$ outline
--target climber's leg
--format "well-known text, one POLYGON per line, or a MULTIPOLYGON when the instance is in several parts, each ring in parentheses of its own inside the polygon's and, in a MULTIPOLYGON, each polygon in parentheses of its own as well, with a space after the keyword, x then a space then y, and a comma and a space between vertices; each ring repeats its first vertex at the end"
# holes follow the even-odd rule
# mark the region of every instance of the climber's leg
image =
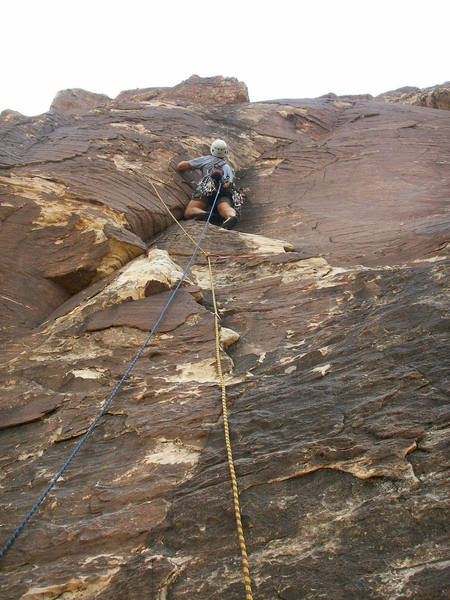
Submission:
POLYGON ((217 205, 217 209, 220 215, 225 219, 230 218, 228 217, 236 216, 236 210, 232 207, 231 202, 229 198, 225 196, 221 196, 218 200, 217 205))
POLYGON ((207 210, 208 206, 206 202, 198 199, 192 199, 188 204, 185 209, 184 214, 185 219, 188 219, 203 215, 204 214, 208 215, 207 210))

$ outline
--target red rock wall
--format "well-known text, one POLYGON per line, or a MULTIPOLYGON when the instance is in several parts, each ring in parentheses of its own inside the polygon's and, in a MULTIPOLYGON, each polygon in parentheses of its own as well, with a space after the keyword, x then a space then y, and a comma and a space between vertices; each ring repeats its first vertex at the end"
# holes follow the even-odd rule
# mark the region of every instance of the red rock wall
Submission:
MULTIPOLYGON (((237 82, 191 79, 170 90, 132 92, 100 106, 59 109, 32 119, 8 111, 0 119, 1 271, 1 383, 2 542, 7 540, 75 447, 146 338, 169 292, 179 280, 193 247, 170 220, 149 182, 154 182, 178 218, 192 193, 188 179, 173 169, 177 161, 205 153, 215 136, 229 141, 232 165, 249 193, 241 222, 231 233, 211 225, 201 247, 215 255, 233 255, 213 262, 222 331, 222 355, 228 390, 231 434, 255 599, 445 598, 445 446, 448 441, 446 383, 446 285, 448 121, 445 111, 346 98, 247 103, 237 82), (232 103, 221 106, 207 98, 227 98, 232 103)), ((4 599, 231 599, 244 598, 222 429, 220 398, 215 367, 213 316, 205 259, 200 256, 161 326, 95 430, 2 561, 1 588, 4 599)), ((202 224, 183 222, 193 238, 200 235, 202 224)))
POLYGON ((450 82, 446 82, 441 85, 438 85, 423 89, 412 87, 403 88, 382 94, 376 97, 377 101, 393 103, 400 103, 419 106, 446 110, 450 110, 450 82))

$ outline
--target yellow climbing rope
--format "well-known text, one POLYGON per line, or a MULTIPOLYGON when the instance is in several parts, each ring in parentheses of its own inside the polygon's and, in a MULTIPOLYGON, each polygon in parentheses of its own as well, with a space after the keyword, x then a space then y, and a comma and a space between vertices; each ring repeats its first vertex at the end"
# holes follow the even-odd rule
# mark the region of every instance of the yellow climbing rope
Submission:
MULTIPOLYGON (((149 181, 153 188, 158 198, 161 202, 168 213, 175 222, 180 228, 183 232, 193 244, 196 247, 196 243, 194 240, 177 219, 168 206, 164 201, 159 193, 157 189, 151 180, 149 181)), ((199 246, 200 251, 202 252, 205 257, 208 254, 199 246)))
MULTIPOLYGON (((212 266, 209 254, 200 248, 207 260, 214 313, 216 365, 221 391, 224 434, 228 465, 229 469, 232 487, 235 517, 237 532, 241 554, 241 559, 245 590, 245 596, 246 600, 253 600, 248 559, 244 534, 242 524, 238 488, 233 459, 230 439, 226 392, 226 385, 223 375, 220 351, 220 334, 218 309, 216 299, 212 266)), ((173 214, 158 192, 153 183, 149 180, 155 191, 158 197, 172 218, 195 246, 196 243, 186 230, 182 226, 173 214)))
POLYGON ((221 390, 221 395, 225 443, 233 493, 235 517, 237 531, 241 553, 242 567, 245 585, 246 596, 246 600, 252 600, 252 594, 251 583, 246 545, 242 525, 237 481, 235 472, 229 433, 229 429, 225 381, 223 376, 220 352, 220 342, 219 319, 218 311, 216 301, 211 262, 210 257, 207 256, 214 312, 215 332, 216 358, 217 369, 221 390))

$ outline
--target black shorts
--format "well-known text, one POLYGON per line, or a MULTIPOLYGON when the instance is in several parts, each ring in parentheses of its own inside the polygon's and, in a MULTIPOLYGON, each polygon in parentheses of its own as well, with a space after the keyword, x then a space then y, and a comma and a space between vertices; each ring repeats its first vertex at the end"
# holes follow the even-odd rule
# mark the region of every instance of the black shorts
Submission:
MULTIPOLYGON (((212 205, 216 196, 216 192, 209 194, 204 194, 198 193, 198 188, 194 193, 193 198, 200 201, 204 203, 209 207, 212 205)), ((217 199, 216 206, 222 202, 226 202, 231 206, 233 206, 232 198, 232 194, 231 190, 222 188, 217 199)))

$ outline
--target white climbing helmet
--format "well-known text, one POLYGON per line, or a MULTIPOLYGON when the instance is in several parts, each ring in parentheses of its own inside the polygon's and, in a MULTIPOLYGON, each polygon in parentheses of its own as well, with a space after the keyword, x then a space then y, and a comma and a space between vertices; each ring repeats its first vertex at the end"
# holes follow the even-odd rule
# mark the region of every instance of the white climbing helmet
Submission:
POLYGON ((214 156, 219 158, 223 158, 227 155, 228 150, 226 142, 220 139, 217 139, 212 142, 210 149, 210 153, 214 156))

